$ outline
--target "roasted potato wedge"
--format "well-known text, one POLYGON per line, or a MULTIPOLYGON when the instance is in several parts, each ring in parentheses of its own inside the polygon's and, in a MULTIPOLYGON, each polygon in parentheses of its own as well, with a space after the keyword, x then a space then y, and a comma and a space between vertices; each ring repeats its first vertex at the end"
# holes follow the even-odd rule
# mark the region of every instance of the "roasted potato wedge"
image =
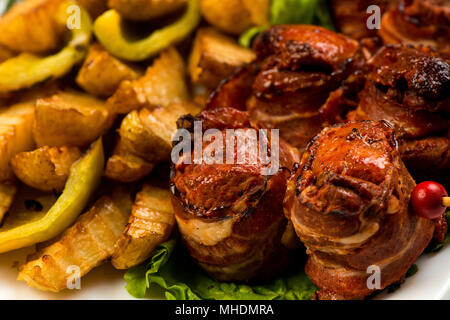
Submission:
POLYGON ((111 259, 113 266, 118 269, 127 269, 137 265, 149 258, 155 248, 160 244, 164 242, 170 237, 175 223, 175 219, 169 191, 148 185, 144 185, 141 191, 137 194, 136 198, 128 224, 123 234, 115 245, 114 252, 111 259))
POLYGON ((73 147, 51 147, 45 146, 32 151, 19 153, 11 159, 11 166, 16 176, 24 183, 33 188, 44 191, 50 191, 54 190, 60 192, 64 189, 65 184, 69 175, 71 166, 81 155, 80 149, 73 147))
POLYGON ((131 1, 127 0, 109 0, 108 3, 110 8, 114 9, 123 17, 130 20, 148 20, 160 17, 171 13, 176 11, 184 6, 187 0, 135 0, 131 1))
POLYGON ((116 91, 122 81, 127 80, 134 80, 138 78, 142 75, 142 71, 137 67, 125 63, 117 59, 110 54, 98 43, 95 43, 90 46, 88 54, 80 70, 76 79, 78 85, 88 92, 101 97, 109 97, 116 91))
POLYGON ((228 78, 237 67, 247 64, 256 58, 252 50, 241 46, 231 38, 223 35, 212 28, 200 28, 197 32, 194 42, 194 45, 189 59, 189 63, 188 67, 190 76, 193 82, 204 85, 212 89, 216 88, 222 80, 228 78))
POLYGON ((10 208, 13 202, 17 189, 16 185, 13 183, 1 183, 0 186, 0 223, 2 222, 3 218, 10 208))
POLYGON ((142 122, 141 113, 151 113, 146 109, 142 109, 141 111, 135 110, 129 113, 123 120, 119 130, 119 134, 124 146, 130 153, 143 159, 149 162, 153 162, 168 161, 171 149, 171 145, 167 139, 169 132, 158 132, 157 128, 148 127, 142 122))
POLYGON ((12 157, 20 152, 32 150, 34 147, 34 143, 31 130, 34 117, 35 106, 33 102, 24 102, 2 110, 0 112, 0 182, 14 180, 14 175, 9 163, 12 157))
POLYGON ((201 0, 201 10, 204 17, 210 24, 225 32, 238 35, 254 25, 265 25, 269 23, 269 4, 270 0, 230 0, 226 1, 208 0, 201 0))
POLYGON ((114 149, 113 154, 108 160, 106 166, 104 175, 109 179, 126 183, 134 182, 139 180, 148 175, 152 171, 155 166, 155 164, 148 162, 141 158, 130 153, 121 141, 120 137, 114 149))
POLYGON ((67 288, 67 283, 72 273, 70 268, 74 266, 79 268, 81 277, 110 257, 114 251, 114 245, 121 236, 131 211, 132 201, 130 194, 120 188, 111 194, 100 198, 87 213, 81 215, 73 226, 69 228, 52 244, 29 256, 26 263, 21 266, 18 279, 25 281, 27 285, 41 290, 57 292, 67 288))
POLYGON ((26 52, 41 53, 56 49, 61 44, 65 26, 56 22, 55 17, 60 4, 65 0, 28 0, 16 4, 3 16, 0 19, 0 43, 15 52, 26 52))
POLYGON ((185 102, 181 104, 173 104, 166 108, 161 107, 150 110, 146 108, 132 111, 124 118, 118 131, 120 136, 112 156, 108 159, 105 172, 105 176, 111 179, 122 182, 131 182, 138 181, 149 173, 153 169, 155 164, 159 162, 169 161, 172 143, 172 137, 176 130, 176 121, 182 115, 190 113, 195 115, 200 111, 200 107, 190 102, 185 102))
POLYGON ((162 53, 155 61, 152 66, 148 68, 144 76, 134 81, 123 81, 116 92, 107 101, 107 108, 113 112, 125 114, 133 110, 143 108, 141 107, 153 108, 160 106, 166 107, 173 103, 179 103, 188 99, 189 95, 185 79, 185 66, 182 58, 174 48, 170 48, 162 53))
POLYGON ((259 26, 267 25, 271 22, 269 21, 270 13, 270 4, 271 0, 243 0, 244 5, 248 11, 249 11, 251 20, 254 25, 261 25, 259 26))
POLYGON ((101 135, 105 130, 111 126, 114 116, 105 106, 104 102, 89 95, 73 91, 69 92, 59 92, 49 97, 37 100, 36 105, 35 120, 33 128, 33 136, 38 146, 48 146, 57 147, 68 146, 83 147, 88 145, 101 135))
POLYGON ((170 154, 172 147, 172 138, 176 130, 176 121, 181 115, 189 113, 197 113, 191 111, 197 107, 188 103, 183 104, 173 104, 168 108, 161 107, 151 110, 144 108, 138 111, 136 110, 129 113, 122 122, 119 133, 125 147, 129 152, 150 162, 159 162, 169 160, 170 154))

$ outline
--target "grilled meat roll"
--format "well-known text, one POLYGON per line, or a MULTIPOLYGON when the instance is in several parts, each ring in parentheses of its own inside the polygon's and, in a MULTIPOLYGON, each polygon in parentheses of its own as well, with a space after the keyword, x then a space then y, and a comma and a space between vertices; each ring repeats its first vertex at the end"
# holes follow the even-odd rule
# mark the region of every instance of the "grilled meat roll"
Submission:
MULTIPOLYGON (((208 111, 204 111, 195 117, 189 116, 182 117, 178 122, 179 127, 193 131, 194 121, 202 121, 203 131, 215 128, 224 139, 224 149, 229 147, 235 151, 233 161, 227 161, 222 164, 214 163, 209 164, 205 161, 187 164, 185 159, 192 154, 182 154, 178 163, 173 166, 171 181, 172 201, 183 243, 198 265, 214 278, 223 281, 246 281, 269 278, 283 270, 288 264, 288 249, 282 243, 282 237, 287 225, 287 221, 283 214, 282 202, 285 194, 286 182, 289 175, 286 169, 276 170, 274 175, 264 175, 262 170, 268 166, 259 154, 255 159, 250 159, 248 149, 233 145, 226 137, 226 129, 242 129, 241 134, 250 134, 255 127, 250 123, 245 113, 232 108, 220 108, 208 111), (244 161, 236 162, 243 155, 244 161)), ((290 167, 299 159, 297 150, 280 140, 280 165, 290 167)), ((202 145, 202 154, 206 153, 212 142, 204 141, 202 145)), ((270 134, 267 139, 273 139, 270 134)), ((258 141, 265 138, 260 136, 258 141)))
POLYGON ((370 72, 361 95, 361 100, 356 111, 350 112, 348 116, 349 120, 386 120, 394 126, 399 143, 399 151, 408 169, 415 175, 421 176, 436 173, 445 173, 450 167, 449 127, 450 121, 450 63, 431 49, 424 47, 413 48, 408 46, 396 45, 385 47, 369 61, 370 72))
POLYGON ((416 185, 403 163, 396 148, 394 132, 386 122, 367 121, 337 125, 325 129, 311 141, 297 169, 288 181, 285 203, 285 213, 291 220, 297 234, 305 245, 309 256, 305 269, 306 273, 319 288, 318 297, 322 299, 337 298, 345 299, 364 298, 377 288, 368 289, 367 281, 374 269, 367 269, 372 266, 378 267, 380 271, 380 290, 402 279, 409 268, 426 247, 433 235, 434 222, 420 217, 413 213, 408 206, 410 193, 416 185))
POLYGON ((322 129, 324 120, 319 112, 319 108, 327 100, 329 93, 339 87, 342 81, 361 68, 364 62, 358 42, 320 27, 303 25, 286 25, 273 27, 264 32, 255 40, 254 49, 257 55, 256 62, 238 71, 234 77, 223 83, 213 96, 207 106, 208 110, 217 107, 229 106, 248 111, 250 119, 258 122, 267 128, 278 128, 283 138, 294 147, 304 149, 309 140, 322 129))
POLYGON ((448 57, 450 57, 450 2, 445 0, 401 0, 397 7, 383 15, 379 32, 380 37, 382 38, 384 43, 389 44, 403 43, 408 44, 422 44, 431 46, 442 52, 448 57))

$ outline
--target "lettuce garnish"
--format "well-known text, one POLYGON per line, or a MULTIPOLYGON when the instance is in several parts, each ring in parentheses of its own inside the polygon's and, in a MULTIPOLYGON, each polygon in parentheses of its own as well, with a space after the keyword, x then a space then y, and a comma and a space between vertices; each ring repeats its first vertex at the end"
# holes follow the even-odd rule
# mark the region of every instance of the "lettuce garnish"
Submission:
POLYGON ((172 239, 158 247, 147 264, 129 269, 125 274, 126 288, 133 297, 142 298, 152 294, 149 290, 150 284, 158 284, 164 291, 165 297, 170 300, 197 300, 201 299, 214 300, 309 300, 317 289, 305 274, 303 270, 303 264, 299 260, 298 267, 294 265, 291 272, 282 277, 278 277, 269 283, 257 285, 250 285, 220 282, 214 280, 204 274, 200 268, 194 264, 183 248, 177 244, 177 239, 172 239))

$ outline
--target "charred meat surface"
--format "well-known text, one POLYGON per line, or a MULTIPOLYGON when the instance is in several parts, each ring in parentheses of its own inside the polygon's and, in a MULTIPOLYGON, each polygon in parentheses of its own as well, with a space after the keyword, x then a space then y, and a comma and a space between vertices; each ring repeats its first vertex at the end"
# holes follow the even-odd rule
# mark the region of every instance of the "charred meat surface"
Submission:
MULTIPOLYGON (((187 155, 183 154, 177 164, 173 166, 171 183, 173 196, 172 201, 183 243, 194 260, 209 274, 216 279, 223 281, 246 281, 269 278, 280 272, 288 265, 288 250, 280 242, 286 227, 287 221, 283 214, 283 202, 288 174, 288 170, 282 169, 271 175, 262 175, 262 169, 267 166, 259 155, 252 161, 248 155, 244 155, 244 161, 240 163, 236 161, 238 157, 245 154, 247 150, 233 144, 235 152, 233 161, 221 164, 215 163, 209 164, 205 162, 186 164, 184 159, 187 155)), ((192 121, 202 121, 204 130, 215 128, 219 130, 219 135, 224 137, 225 148, 231 142, 225 138, 227 129, 239 129, 245 135, 255 128, 249 122, 246 113, 230 108, 220 108, 202 112, 195 117, 182 117, 179 121, 179 127, 192 128, 192 121)), ((298 160, 298 152, 284 142, 280 142, 280 164, 289 167, 298 160)), ((204 155, 211 142, 203 142, 202 150, 204 155)))
POLYGON ((384 43, 389 44, 403 43, 408 44, 422 44, 432 46, 440 51, 448 57, 450 57, 450 2, 445 0, 401 0, 397 6, 383 16, 379 33, 384 43))
POLYGON ((403 160, 410 171, 415 175, 443 173, 450 167, 449 135, 450 113, 450 66, 447 60, 439 56, 439 54, 426 47, 414 47, 398 45, 384 47, 384 48, 368 62, 371 71, 368 75, 364 90, 362 91, 360 103, 356 111, 349 113, 348 118, 352 120, 386 120, 394 126, 399 143, 399 150, 403 160))
POLYGON ((320 289, 318 297, 322 299, 347 299, 362 298, 374 291, 367 286, 367 279, 373 273, 366 273, 372 265, 381 269, 381 289, 403 278, 408 269, 422 252, 432 238, 434 230, 434 221, 418 217, 408 208, 409 196, 415 184, 403 163, 397 150, 394 132, 386 122, 365 121, 343 124, 327 128, 312 140, 303 156, 299 167, 289 180, 285 202, 285 213, 292 222, 296 232, 307 248, 309 256, 305 270, 307 274, 320 289))
POLYGON ((249 66, 240 70, 230 79, 222 84, 212 97, 206 108, 212 108, 229 106, 248 111, 251 120, 261 123, 264 127, 280 129, 281 136, 289 143, 300 150, 304 149, 309 140, 322 129, 324 121, 319 109, 327 99, 330 92, 338 88, 342 81, 361 68, 364 61, 358 42, 320 27, 303 25, 286 25, 273 27, 264 32, 255 40, 254 49, 258 59, 249 66))

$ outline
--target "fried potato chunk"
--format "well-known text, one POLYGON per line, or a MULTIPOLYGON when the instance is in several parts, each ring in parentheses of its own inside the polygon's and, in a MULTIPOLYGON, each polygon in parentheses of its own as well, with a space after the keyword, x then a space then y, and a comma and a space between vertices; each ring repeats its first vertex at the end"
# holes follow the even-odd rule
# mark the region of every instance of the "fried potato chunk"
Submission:
POLYGON ((144 108, 139 111, 135 110, 129 113, 123 120, 119 130, 120 136, 125 146, 131 153, 144 159, 150 162, 168 161, 171 148, 171 142, 172 134, 175 130, 176 118, 174 122, 175 112, 169 112, 162 108, 158 108, 153 111, 144 108), (167 115, 167 118, 159 116, 162 114, 167 115))
POLYGON ((231 38, 223 35, 212 28, 200 28, 197 33, 194 41, 194 45, 189 60, 189 73, 191 78, 194 83, 202 84, 212 89, 217 87, 222 80, 228 78, 236 68, 250 62, 255 59, 255 55, 252 50, 243 47, 238 44, 231 38))
POLYGON ((187 86, 185 80, 186 69, 182 58, 174 48, 170 48, 161 54, 147 70, 144 76, 134 81, 123 81, 116 92, 108 99, 106 104, 109 110, 119 113, 125 114, 133 110, 143 108, 141 107, 153 108, 160 106, 166 107, 173 103, 179 103, 188 99, 189 95, 187 86))
POLYGON ((70 172, 70 167, 76 160, 80 158, 81 154, 80 150, 75 147, 51 147, 45 146, 32 151, 19 153, 11 159, 11 166, 16 176, 24 183, 33 188, 44 191, 50 191, 54 190, 59 192, 63 190, 70 172))
POLYGON ((62 36, 66 27, 57 23, 55 17, 58 9, 63 0, 28 0, 16 4, 3 16, 0 19, 0 43, 13 51, 20 52, 26 52, 41 53, 56 49, 61 44, 62 36))
POLYGON ((145 108, 138 110, 133 110, 124 118, 118 131, 120 138, 116 146, 112 156, 108 159, 105 172, 105 176, 114 180, 124 182, 133 182, 139 180, 148 174, 153 168, 156 163, 167 161, 169 160, 172 147, 172 138, 176 130, 176 121, 181 115, 188 114, 196 114, 201 110, 198 106, 190 102, 185 102, 181 104, 172 104, 167 108, 159 107, 152 110, 145 108))
POLYGON ((140 69, 134 66, 125 63, 115 58, 109 53, 98 43, 95 43, 90 46, 88 55, 85 60, 77 76, 76 81, 83 89, 92 94, 102 97, 109 97, 116 91, 122 81, 127 80, 136 80, 142 73, 140 69))
POLYGON ((117 242, 112 257, 111 261, 114 267, 118 269, 127 269, 137 265, 149 258, 155 248, 160 244, 168 240, 172 232, 175 223, 175 219, 169 191, 148 185, 144 185, 141 191, 137 194, 136 198, 128 224, 123 234, 117 242))
POLYGON ((33 128, 33 136, 38 146, 51 146, 55 147, 66 146, 84 147, 88 145, 101 135, 104 131, 110 127, 112 123, 114 115, 106 109, 104 102, 89 95, 77 92, 59 92, 49 97, 37 100, 36 105, 35 120, 33 128))
POLYGON ((129 194, 121 188, 110 194, 100 198, 87 213, 81 215, 73 226, 68 229, 52 244, 29 256, 26 263, 20 266, 18 280, 23 280, 29 286, 46 291, 58 292, 66 288, 74 267, 79 269, 81 277, 110 257, 114 251, 114 245, 120 237, 125 227, 131 211, 132 200, 129 194))
POLYGON ((184 6, 187 0, 131 0, 108 0, 109 7, 118 11, 121 16, 127 19, 132 20, 148 20, 160 17, 176 11, 184 6))
POLYGON ((21 152, 32 150, 34 147, 34 143, 31 130, 34 117, 34 102, 25 102, 14 105, 8 108, 4 108, 0 110, 0 181, 10 181, 14 179, 14 175, 9 163, 12 157, 21 152))
POLYGON ((0 222, 2 222, 3 218, 10 208, 13 202, 17 189, 16 185, 13 183, 1 183, 0 186, 0 222))
POLYGON ((212 25, 225 32, 238 35, 254 25, 265 25, 269 23, 269 0, 230 0, 226 1, 208 0, 201 0, 201 6, 202 14, 207 21, 212 25))
POLYGON ((137 181, 148 175, 152 171, 155 166, 156 165, 145 160, 128 152, 126 145, 124 145, 120 137, 113 151, 113 155, 108 159, 104 175, 108 178, 112 180, 128 183, 137 181))

